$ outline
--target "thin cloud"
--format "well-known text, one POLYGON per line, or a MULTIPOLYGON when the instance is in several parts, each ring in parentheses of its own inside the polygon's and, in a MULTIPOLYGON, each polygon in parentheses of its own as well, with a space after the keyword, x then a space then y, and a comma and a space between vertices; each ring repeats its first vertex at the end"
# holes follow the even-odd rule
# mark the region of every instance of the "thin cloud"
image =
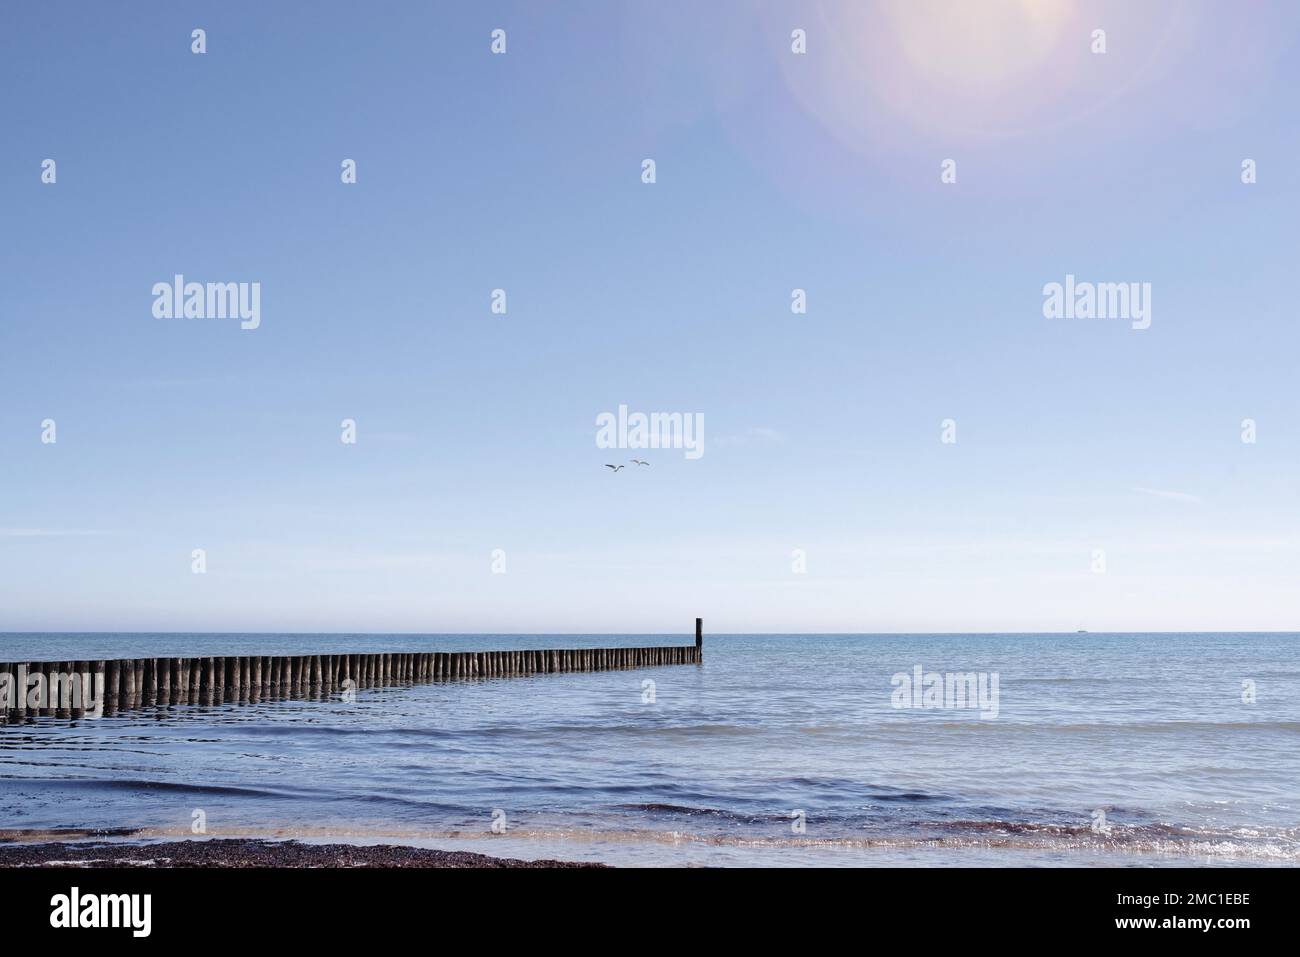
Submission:
POLYGON ((45 538, 68 537, 80 537, 117 534, 110 530, 80 529, 21 528, 0 528, 0 538, 45 538))
POLYGON ((1199 496, 1179 491, 1138 487, 1133 491, 1143 494, 1171 501, 1175 501, 1186 504, 1199 504, 1203 501, 1199 496))

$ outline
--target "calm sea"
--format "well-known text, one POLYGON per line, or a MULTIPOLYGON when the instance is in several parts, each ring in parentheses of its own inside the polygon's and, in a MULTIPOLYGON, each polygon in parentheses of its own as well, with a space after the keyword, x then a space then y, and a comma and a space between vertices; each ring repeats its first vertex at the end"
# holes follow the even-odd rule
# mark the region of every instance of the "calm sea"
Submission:
MULTIPOLYGON (((155 709, 77 723, 48 719, 0 728, 0 828, 19 840, 89 829, 132 829, 136 839, 190 837, 200 821, 209 836, 268 836, 408 844, 522 857, 553 857, 648 865, 1294 865, 1300 862, 1300 634, 889 635, 707 635, 704 665, 484 680, 359 691, 356 697, 155 709), (996 707, 899 707, 896 675, 916 673, 977 673, 989 695, 997 673, 996 707)), ((566 647, 689 643, 686 636, 549 636, 0 634, 0 660, 566 647)))

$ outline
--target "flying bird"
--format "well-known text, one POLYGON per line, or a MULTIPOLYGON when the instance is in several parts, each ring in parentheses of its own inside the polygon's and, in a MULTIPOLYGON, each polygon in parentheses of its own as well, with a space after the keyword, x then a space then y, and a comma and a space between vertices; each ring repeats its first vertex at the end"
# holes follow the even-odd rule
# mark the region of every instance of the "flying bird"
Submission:
POLYGON ((606 464, 605 467, 609 468, 615 472, 625 467, 624 465, 618 465, 606 464))
POLYGON ((635 458, 630 461, 641 466, 648 466, 650 463, 635 458))

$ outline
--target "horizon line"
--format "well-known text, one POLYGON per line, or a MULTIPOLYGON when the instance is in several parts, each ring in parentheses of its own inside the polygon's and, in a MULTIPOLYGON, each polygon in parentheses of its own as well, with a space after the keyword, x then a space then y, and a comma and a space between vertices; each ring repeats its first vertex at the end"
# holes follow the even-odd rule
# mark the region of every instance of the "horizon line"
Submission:
MULTIPOLYGON (((674 631, 633 632, 629 631, 569 631, 559 632, 455 631, 439 632, 417 631, 369 631, 351 630, 329 631, 136 631, 124 630, 102 631, 67 630, 63 631, 0 631, 0 637, 56 635, 164 635, 173 637, 228 635, 265 636, 417 636, 440 637, 473 636, 615 636, 674 636, 680 634, 674 631)), ((1079 629, 1068 631, 823 631, 798 632, 788 631, 766 631, 704 632, 705 636, 728 637, 885 636, 1073 636, 1082 634, 1103 635, 1300 635, 1300 628, 1294 630, 1280 629, 1248 630, 1214 629, 1202 631, 1178 630, 1138 630, 1132 631, 1079 629)), ((694 637, 694 631, 680 633, 694 637)))

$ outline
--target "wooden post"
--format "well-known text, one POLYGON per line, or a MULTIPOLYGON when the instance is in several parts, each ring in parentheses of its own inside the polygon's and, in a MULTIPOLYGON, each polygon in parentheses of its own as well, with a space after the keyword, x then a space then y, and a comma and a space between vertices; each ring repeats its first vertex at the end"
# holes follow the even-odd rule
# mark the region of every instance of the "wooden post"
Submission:
POLYGON ((129 659, 122 662, 123 677, 124 679, 122 696, 124 700, 123 707, 129 708, 133 706, 132 702, 135 697, 136 691, 135 662, 129 659))
POLYGON ((102 714, 107 704, 107 677, 106 672, 107 662, 103 660, 95 660, 90 666, 93 673, 93 681, 92 690, 99 704, 99 713, 102 714))
POLYGON ((105 661, 104 680, 102 691, 104 714, 115 714, 118 708, 119 664, 117 660, 110 659, 105 661))
POLYGON ((191 674, 194 660, 189 658, 180 658, 179 663, 179 672, 178 679, 175 683, 175 690, 177 704, 189 704, 190 690, 192 681, 191 674))
POLYGON ((39 702, 33 710, 35 714, 42 715, 52 714, 52 710, 49 706, 49 664, 45 662, 31 662, 31 670, 40 676, 41 680, 39 702))
POLYGON ((696 621, 695 652, 694 662, 698 663, 702 661, 702 644, 703 640, 702 627, 702 618, 697 616, 696 621))
POLYGON ((158 660, 159 669, 158 680, 158 704, 170 705, 172 684, 173 659, 167 658, 158 660))
POLYGON ((52 702, 55 706, 52 710, 56 717, 69 718, 71 714, 69 698, 70 687, 66 677, 70 670, 70 662, 54 662, 50 673, 51 681, 52 702), (57 701, 52 700, 57 694, 57 701))
MULTIPOLYGON (((71 718, 76 719, 84 718, 85 710, 85 704, 90 688, 90 683, 88 662, 84 660, 78 660, 71 663, 72 678, 75 688, 74 695, 71 705, 71 718)), ((3 712, 0 712, 0 722, 3 722, 3 712)))
POLYGON ((152 667, 150 659, 140 659, 137 664, 136 675, 136 682, 137 704, 148 704, 157 699, 153 683, 152 667))
POLYGON ((18 719, 21 720, 26 717, 28 711, 27 700, 29 689, 28 682, 33 672, 37 671, 37 666, 29 662, 24 662, 15 667, 16 672, 20 666, 22 672, 16 710, 18 719))

